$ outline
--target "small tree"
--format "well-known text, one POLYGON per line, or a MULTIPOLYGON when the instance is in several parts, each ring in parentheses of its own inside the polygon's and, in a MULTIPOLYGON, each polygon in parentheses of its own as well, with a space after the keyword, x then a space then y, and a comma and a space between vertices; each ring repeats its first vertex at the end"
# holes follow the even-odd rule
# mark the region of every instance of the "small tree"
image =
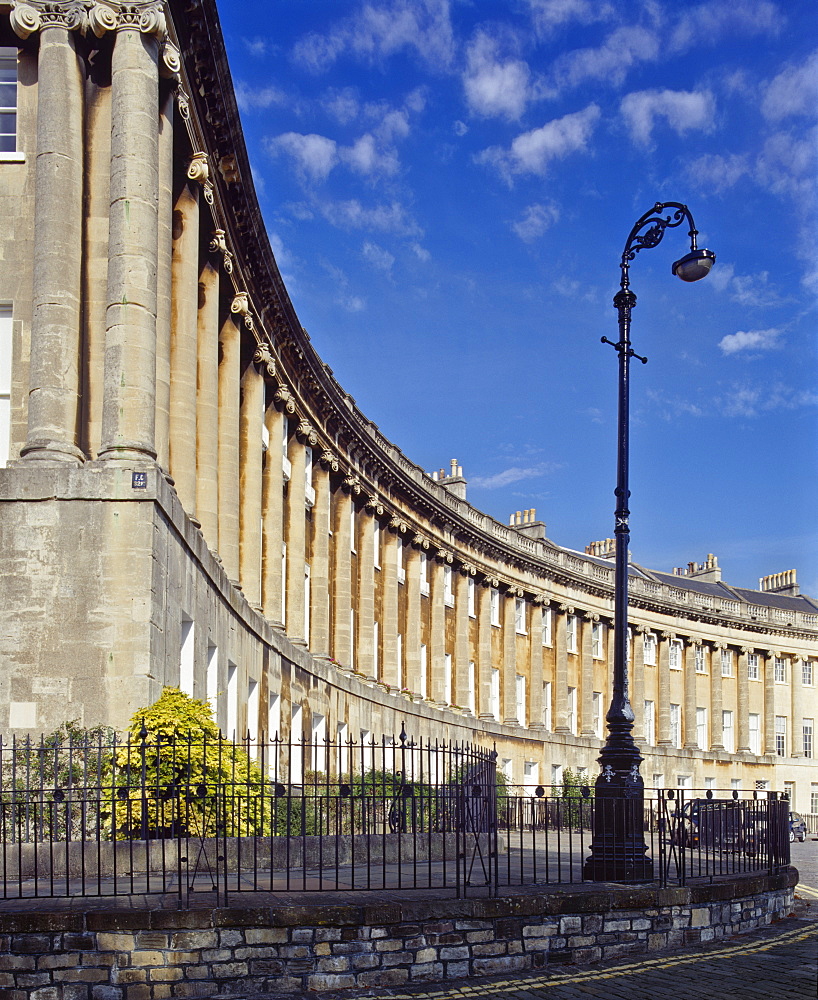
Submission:
POLYGON ((128 729, 129 741, 118 749, 111 806, 114 835, 136 838, 184 835, 213 836, 220 833, 234 837, 269 833, 269 790, 261 770, 249 757, 244 749, 225 739, 213 719, 209 703, 193 698, 176 688, 166 687, 157 702, 133 714, 128 729))
POLYGON ((585 783, 579 774, 567 768, 563 772, 562 784, 558 794, 561 801, 561 809, 563 824, 578 828, 582 827, 584 818, 583 807, 584 801, 581 790, 585 783))

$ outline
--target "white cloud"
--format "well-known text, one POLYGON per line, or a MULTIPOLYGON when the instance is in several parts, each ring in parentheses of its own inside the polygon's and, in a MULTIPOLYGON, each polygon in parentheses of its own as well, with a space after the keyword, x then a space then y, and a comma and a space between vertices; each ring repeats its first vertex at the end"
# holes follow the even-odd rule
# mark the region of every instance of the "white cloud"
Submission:
POLYGON ((613 4, 599 0, 527 0, 535 28, 541 34, 550 34, 562 26, 574 21, 584 24, 611 19, 615 13, 613 4))
POLYGON ((469 487, 478 489, 494 489, 501 488, 526 479, 535 478, 551 473, 560 467, 555 463, 543 462, 533 466, 513 466, 491 476, 479 476, 470 478, 469 487))
POLYGON ((354 172, 364 175, 393 175, 399 170, 399 163, 397 153, 393 148, 385 149, 379 149, 373 134, 364 134, 353 145, 339 150, 339 158, 349 166, 354 172))
POLYGON ((648 90, 628 94, 621 102, 620 107, 633 141, 646 146, 650 141, 656 118, 664 118, 673 130, 680 135, 693 129, 707 131, 712 130, 715 114, 715 101, 710 91, 690 91, 648 90))
POLYGON ((499 43, 497 39, 480 30, 467 49, 467 65, 462 79, 467 102, 471 111, 485 117, 503 117, 513 120, 518 119, 525 109, 528 93, 529 67, 522 59, 503 59, 499 58, 499 43))
POLYGON ((532 242, 542 236, 550 226, 559 219, 559 207, 552 201, 547 204, 532 204, 526 208, 521 218, 512 224, 512 230, 525 242, 532 242))
POLYGON ((761 106, 762 115, 769 121, 779 121, 784 118, 799 115, 809 114, 814 116, 818 101, 818 50, 801 65, 788 67, 775 77, 764 89, 764 95, 761 106))
POLYGON ((657 60, 660 51, 658 35, 641 26, 626 26, 615 29, 600 47, 579 49, 566 53, 555 61, 553 72, 554 83, 558 91, 568 87, 575 87, 588 80, 601 80, 616 86, 621 85, 630 69, 638 63, 657 60))
POLYGON ((468 132, 468 126, 463 122, 459 120, 456 120, 453 125, 453 130, 455 134, 461 137, 468 132))
POLYGON ((725 156, 718 154, 705 154, 692 161, 686 173, 696 184, 703 191, 719 193, 734 186, 740 179, 750 173, 750 168, 746 155, 732 154, 725 156))
POLYGON ((343 229, 358 229, 376 232, 386 232, 403 236, 412 236, 421 235, 422 231, 415 221, 398 202, 367 207, 363 206, 356 198, 344 201, 324 202, 316 205, 316 209, 330 224, 343 229))
POLYGON ((367 241, 363 245, 362 250, 362 254, 365 260, 375 268, 389 274, 395 262, 395 257, 389 252, 377 244, 367 241))
POLYGON ((781 346, 780 341, 781 330, 776 327, 764 330, 740 331, 723 337, 718 346, 725 355, 730 355, 742 351, 766 351, 776 349, 781 346))
POLYGON ((235 86, 235 95, 239 110, 246 114, 256 110, 262 110, 270 107, 285 105, 288 101, 287 95, 277 87, 271 86, 260 88, 251 87, 243 81, 238 81, 235 86))
POLYGON ((429 251, 417 242, 411 242, 409 247, 419 260, 426 262, 431 259, 431 255, 429 251))
POLYGON ((242 38, 242 42, 249 54, 256 58, 260 58, 266 54, 268 47, 267 40, 259 36, 251 38, 242 38))
POLYGON ((551 160, 563 158, 571 153, 585 150, 601 114, 600 108, 594 103, 582 110, 551 121, 539 128, 521 134, 513 140, 509 149, 505 150, 500 147, 490 147, 476 157, 477 161, 495 166, 509 182, 513 175, 529 173, 544 175, 551 160))
POLYGON ((350 86, 339 90, 332 89, 328 92, 323 101, 323 107, 333 118, 341 124, 347 124, 357 118, 360 112, 360 103, 356 90, 350 86))
POLYGON ((321 265, 336 285, 336 294, 333 301, 347 311, 354 313, 362 311, 366 308, 366 300, 349 292, 349 279, 343 270, 326 260, 319 260, 321 265))
POLYGON ((756 307, 766 307, 777 304, 781 301, 778 291, 769 284, 769 272, 764 271, 753 274, 736 274, 734 266, 728 263, 721 263, 711 271, 707 286, 718 292, 727 292, 731 300, 743 306, 756 307))
POLYGON ((267 148, 274 155, 280 150, 286 152, 295 162, 298 170, 312 180, 324 180, 338 163, 338 152, 336 142, 326 137, 315 134, 304 135, 299 133, 289 132, 281 135, 267 142, 267 148))
POLYGON ((442 70, 448 68, 453 61, 455 45, 448 0, 394 0, 390 3, 367 2, 361 5, 355 13, 339 22, 327 34, 312 33, 301 39, 294 48, 293 57, 301 66, 313 72, 325 72, 342 55, 347 54, 369 63, 380 62, 403 50, 414 51, 431 69, 442 70))
POLYGON ((818 160, 818 128, 802 133, 776 132, 767 139, 756 165, 756 177, 761 184, 775 194, 792 196, 798 199, 804 198, 807 204, 814 205, 814 185, 818 160))
POLYGON ((781 381, 771 383, 765 381, 757 383, 733 383, 725 393, 722 399, 722 409, 726 416, 754 418, 765 412, 780 410, 794 410, 818 405, 818 392, 798 389, 781 381))
POLYGON ((669 46, 672 51, 682 51, 698 45, 712 45, 727 35, 777 35, 786 21, 779 6, 769 0, 707 0, 698 6, 688 9, 679 19, 670 36, 669 46))

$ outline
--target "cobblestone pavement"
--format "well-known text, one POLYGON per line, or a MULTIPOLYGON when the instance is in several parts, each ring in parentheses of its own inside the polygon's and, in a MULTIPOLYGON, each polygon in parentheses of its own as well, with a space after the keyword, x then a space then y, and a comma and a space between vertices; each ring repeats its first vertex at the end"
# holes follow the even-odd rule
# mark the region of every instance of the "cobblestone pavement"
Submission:
POLYGON ((669 998, 676 1000, 815 1000, 818 995, 818 889, 812 889, 814 896, 802 895, 796 916, 781 923, 722 942, 660 956, 622 960, 581 967, 575 967, 425 985, 413 988, 354 990, 306 994, 274 994, 232 995, 230 1000, 277 1000, 285 996, 292 1000, 392 1000, 592 1000, 649 1000, 669 998))

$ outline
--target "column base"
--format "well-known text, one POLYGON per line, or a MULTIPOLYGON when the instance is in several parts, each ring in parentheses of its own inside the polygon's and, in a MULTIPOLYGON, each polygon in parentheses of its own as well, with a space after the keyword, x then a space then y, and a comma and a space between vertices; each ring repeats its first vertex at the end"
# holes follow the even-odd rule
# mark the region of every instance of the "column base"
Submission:
POLYGON ((86 457, 82 451, 74 445, 66 442, 60 442, 45 440, 34 440, 23 446, 20 453, 21 461, 26 462, 37 461, 58 464, 72 463, 81 464, 86 461, 86 457))
POLYGON ((157 455, 156 451, 145 445, 131 442, 102 448, 97 455, 97 461, 109 463, 116 462, 123 464, 144 463, 154 465, 157 455))

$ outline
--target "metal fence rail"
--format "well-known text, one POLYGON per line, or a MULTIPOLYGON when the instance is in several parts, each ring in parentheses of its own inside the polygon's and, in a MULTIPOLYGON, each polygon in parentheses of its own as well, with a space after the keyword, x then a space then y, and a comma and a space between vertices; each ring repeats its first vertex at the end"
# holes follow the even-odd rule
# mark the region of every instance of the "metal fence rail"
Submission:
MULTIPOLYGON (((503 887, 580 883, 598 810, 607 806, 594 800, 589 789, 512 786, 497 774, 495 751, 466 743, 435 741, 416 743, 405 734, 366 741, 317 739, 290 743, 277 739, 235 743, 219 738, 148 734, 144 728, 136 739, 100 733, 95 740, 56 739, 0 743, 0 872, 4 898, 174 894, 182 907, 196 894, 212 894, 223 904, 233 893, 392 889, 444 890, 457 895, 498 893, 503 887)), ((724 799, 659 791, 634 804, 632 823, 641 824, 660 885, 748 872, 778 872, 789 864, 788 802, 773 793, 724 799)))

